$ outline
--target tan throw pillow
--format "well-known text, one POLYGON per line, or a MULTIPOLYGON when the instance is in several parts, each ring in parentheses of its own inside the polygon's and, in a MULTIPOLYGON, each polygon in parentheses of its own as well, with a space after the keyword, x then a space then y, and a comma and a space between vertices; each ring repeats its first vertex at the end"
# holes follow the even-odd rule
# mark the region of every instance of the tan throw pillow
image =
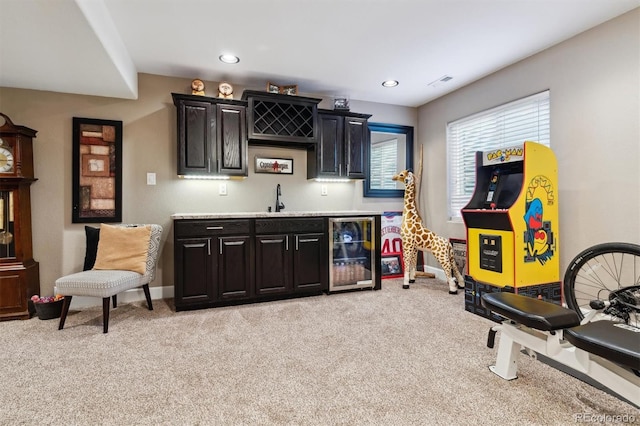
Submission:
POLYGON ((146 262, 151 232, 151 226, 129 227, 125 227, 102 224, 101 226, 96 259, 93 269, 108 270, 128 270, 144 274, 146 270, 146 262))

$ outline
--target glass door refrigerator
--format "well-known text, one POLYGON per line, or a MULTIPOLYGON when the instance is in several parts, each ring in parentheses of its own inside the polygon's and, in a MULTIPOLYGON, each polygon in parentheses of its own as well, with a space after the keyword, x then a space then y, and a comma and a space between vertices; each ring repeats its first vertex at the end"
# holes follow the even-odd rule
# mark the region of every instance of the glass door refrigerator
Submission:
POLYGON ((376 250, 375 245, 375 221, 373 217, 349 217, 345 218, 329 218, 330 245, 329 250, 330 261, 329 292, 364 288, 373 288, 376 281, 374 263, 376 250))

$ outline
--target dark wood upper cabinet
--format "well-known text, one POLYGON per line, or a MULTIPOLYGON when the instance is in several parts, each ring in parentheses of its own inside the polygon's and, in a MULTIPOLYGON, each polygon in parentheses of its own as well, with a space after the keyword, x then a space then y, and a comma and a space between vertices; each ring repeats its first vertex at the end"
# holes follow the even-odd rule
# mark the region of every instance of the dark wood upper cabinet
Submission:
POLYGON ((246 129, 246 102, 189 95, 174 94, 172 95, 177 111, 178 151, 178 160, 177 171, 178 175, 200 175, 204 176, 217 175, 247 176, 248 164, 248 145, 246 129))
POLYGON ((318 117, 318 142, 316 146, 308 150, 307 163, 307 175, 308 179, 319 178, 341 178, 364 179, 366 175, 369 147, 369 132, 367 124, 370 115, 326 110, 319 110, 318 117))

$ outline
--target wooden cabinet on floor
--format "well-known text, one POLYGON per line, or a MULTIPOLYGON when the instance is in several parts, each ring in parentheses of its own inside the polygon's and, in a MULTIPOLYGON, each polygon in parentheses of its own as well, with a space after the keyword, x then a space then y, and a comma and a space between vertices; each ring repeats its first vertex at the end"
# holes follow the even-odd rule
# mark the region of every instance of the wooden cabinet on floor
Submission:
POLYGON ((319 294, 328 290, 328 240, 326 228, 327 218, 274 218, 203 220, 178 219, 174 221, 175 305, 177 311, 267 300, 310 294, 319 294))
POLYGON ((327 264, 327 239, 325 230, 325 223, 323 219, 306 219, 293 218, 289 219, 256 219, 256 295, 285 294, 324 291, 328 289, 327 264))
POLYGON ((175 301, 176 310, 212 306, 218 302, 238 300, 252 297, 253 293, 251 232, 252 222, 248 220, 204 220, 192 221, 175 221, 174 232, 175 301))

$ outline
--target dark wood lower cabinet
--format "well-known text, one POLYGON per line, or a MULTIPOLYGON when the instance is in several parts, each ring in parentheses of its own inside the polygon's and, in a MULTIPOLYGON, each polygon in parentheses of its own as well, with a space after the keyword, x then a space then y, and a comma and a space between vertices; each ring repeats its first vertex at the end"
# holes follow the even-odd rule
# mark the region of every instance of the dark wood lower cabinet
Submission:
POLYGON ((218 293, 217 291, 218 300, 233 300, 249 298, 253 296, 252 275, 253 268, 251 268, 251 236, 230 236, 228 237, 221 237, 218 242, 219 250, 218 276, 217 283, 218 293))
POLYGON ((258 295, 279 294, 294 294, 313 291, 320 292, 327 289, 328 278, 327 247, 326 249, 327 239, 323 233, 307 234, 295 234, 256 235, 256 291, 258 295))
POLYGON ((328 239, 326 229, 326 218, 285 218, 281 219, 207 220, 178 219, 174 221, 175 305, 177 311, 227 305, 237 303, 247 303, 323 292, 328 290, 328 239))
POLYGON ((285 294, 292 292, 292 276, 291 272, 292 262, 292 257, 289 248, 289 234, 282 235, 262 235, 256 236, 256 292, 258 295, 279 294, 285 294))
POLYGON ((293 281, 294 291, 298 292, 309 291, 318 291, 327 290, 328 276, 328 256, 327 239, 326 234, 314 233, 316 234, 297 234, 294 238, 295 250, 293 254, 294 259, 293 264, 293 281))
POLYGON ((194 238, 182 238, 176 237, 174 250, 175 286, 175 302, 176 308, 183 308, 205 304, 215 299, 216 295, 214 276, 217 269, 217 256, 211 256, 211 249, 212 237, 194 238))

